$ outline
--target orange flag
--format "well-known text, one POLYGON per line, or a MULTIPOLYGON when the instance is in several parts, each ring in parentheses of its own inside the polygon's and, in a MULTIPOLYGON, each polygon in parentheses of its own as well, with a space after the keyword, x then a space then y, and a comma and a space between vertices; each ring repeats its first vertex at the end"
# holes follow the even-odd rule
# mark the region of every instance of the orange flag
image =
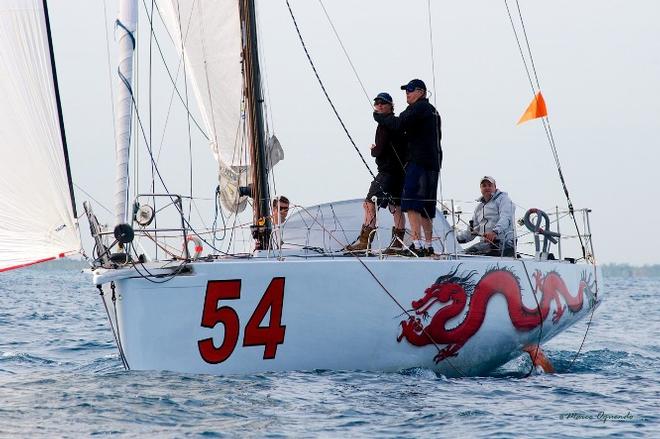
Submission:
POLYGON ((542 117, 547 116, 547 110, 545 102, 543 97, 540 90, 529 105, 525 112, 516 124, 520 124, 526 121, 542 117))

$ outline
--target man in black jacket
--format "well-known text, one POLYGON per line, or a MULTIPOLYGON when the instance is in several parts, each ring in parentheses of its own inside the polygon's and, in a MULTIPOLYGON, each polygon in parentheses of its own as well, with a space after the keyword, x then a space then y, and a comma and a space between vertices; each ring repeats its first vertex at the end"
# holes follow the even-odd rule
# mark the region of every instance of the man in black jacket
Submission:
POLYGON ((426 85, 419 79, 413 79, 408 84, 402 85, 400 89, 405 90, 408 106, 398 117, 376 110, 373 115, 376 122, 391 130, 403 133, 407 141, 408 152, 401 208, 407 214, 413 238, 413 244, 410 249, 419 256, 425 256, 433 253, 432 242, 432 223, 436 211, 437 185, 442 161, 441 136, 441 119, 435 108, 428 102, 426 85), (424 232, 424 241, 421 236, 422 228, 424 232))
MULTIPOLYGON (((394 226, 392 230, 392 238, 388 252, 402 249, 402 244, 405 233, 405 218, 402 213, 400 205, 405 173, 404 168, 406 154, 405 145, 399 132, 391 130, 382 125, 378 125, 375 136, 375 142, 371 147, 371 154, 375 159, 377 165, 378 173, 372 182, 363 204, 365 217, 358 240, 345 248, 349 251, 364 251, 370 248, 373 233, 375 229, 376 207, 383 208, 389 207, 394 217, 394 226), (373 202, 372 197, 376 197, 378 206, 373 202)), ((385 114, 393 114, 393 100, 389 93, 381 92, 374 99, 374 109, 385 114)))

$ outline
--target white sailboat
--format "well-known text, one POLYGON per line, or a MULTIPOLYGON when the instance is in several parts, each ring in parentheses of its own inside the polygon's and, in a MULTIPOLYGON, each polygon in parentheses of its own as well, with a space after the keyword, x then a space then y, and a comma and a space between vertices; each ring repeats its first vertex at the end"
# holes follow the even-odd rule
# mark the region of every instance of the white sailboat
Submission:
MULTIPOLYGON (((550 244, 556 237, 540 212, 528 212, 527 220, 535 215, 539 221, 530 227, 537 244, 534 256, 513 258, 465 255, 453 236, 459 214, 451 203, 440 204, 434 231, 436 257, 389 256, 375 249, 368 255, 341 252, 360 227, 360 200, 333 202, 298 210, 279 230, 288 245, 271 247, 269 170, 283 157, 278 143, 267 131, 264 121, 254 0, 158 1, 158 7, 175 41, 200 110, 201 122, 219 167, 218 201, 226 211, 237 215, 250 204, 254 211, 248 226, 223 227, 225 231, 249 230, 259 251, 215 242, 217 229, 205 230, 192 224, 186 210, 187 197, 171 193, 142 193, 129 201, 129 150, 134 107, 132 83, 137 1, 122 0, 118 22, 120 91, 117 100, 117 182, 114 232, 103 231, 87 203, 86 210, 96 245, 93 254, 93 283, 100 290, 125 368, 134 370, 157 369, 196 373, 225 374, 318 369, 349 369, 394 371, 421 366, 449 376, 483 375, 547 341, 590 314, 599 303, 597 275, 589 229, 577 232, 584 239, 582 261, 550 257, 550 244)), ((8 219, 1 220, 2 268, 12 268, 78 249, 77 235, 59 243, 54 233, 76 229, 73 193, 67 167, 51 45, 43 32, 48 27, 45 1, 13 0, 2 10, 2 30, 12 35, 15 42, 38 41, 42 47, 37 52, 13 53, 10 49, 25 46, 0 38, 3 102, 12 93, 23 95, 11 101, 24 106, 14 112, 20 123, 2 117, 2 132, 11 130, 15 143, 2 143, 3 153, 10 154, 28 144, 37 152, 56 156, 45 161, 26 149, 23 159, 25 192, 2 198, 9 207, 18 200, 35 200, 34 194, 45 186, 54 193, 39 205, 65 216, 54 221, 49 214, 19 211, 12 216, 38 217, 37 224, 23 224, 33 233, 45 233, 52 248, 20 232, 31 244, 23 256, 13 256, 19 249, 16 230, 4 229, 8 219), (4 80, 22 74, 25 69, 35 73, 43 101, 32 100, 23 86, 4 80), (34 132, 16 127, 39 126, 44 119, 52 124, 32 143, 24 141, 34 132), (31 177, 36 161, 43 162, 54 172, 35 171, 51 180, 37 183, 31 177)), ((379 230, 389 233, 391 216, 378 215, 379 230)), ((1 116, 11 110, 0 104, 1 116)))

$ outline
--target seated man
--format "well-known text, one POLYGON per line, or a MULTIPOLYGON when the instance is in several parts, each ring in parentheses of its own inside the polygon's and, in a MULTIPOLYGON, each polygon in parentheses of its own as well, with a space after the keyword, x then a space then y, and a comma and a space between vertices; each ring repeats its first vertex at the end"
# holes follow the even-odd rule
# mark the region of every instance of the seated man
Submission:
POLYGON ((470 222, 470 229, 457 234, 458 243, 468 243, 478 236, 482 237, 480 242, 466 249, 465 253, 493 256, 515 256, 514 229, 514 216, 515 206, 506 193, 497 189, 495 179, 489 176, 484 176, 480 183, 481 197, 470 222))

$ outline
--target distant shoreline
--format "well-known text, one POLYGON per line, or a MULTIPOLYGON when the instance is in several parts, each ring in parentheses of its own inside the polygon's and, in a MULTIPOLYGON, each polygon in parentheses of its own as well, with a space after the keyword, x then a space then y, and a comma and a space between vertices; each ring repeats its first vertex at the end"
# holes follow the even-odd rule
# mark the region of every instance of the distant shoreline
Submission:
MULTIPOLYGON (((627 264, 614 263, 601 265, 603 276, 610 278, 620 277, 641 278, 655 278, 660 277, 660 264, 637 266, 627 264)), ((89 264, 85 261, 65 258, 47 262, 30 267, 35 270, 56 270, 60 269, 81 270, 89 268, 89 264)))
POLYGON ((641 278, 656 278, 660 277, 660 265, 651 265, 635 266, 627 264, 620 264, 614 263, 612 264, 605 264, 601 266, 604 277, 618 277, 641 278))

